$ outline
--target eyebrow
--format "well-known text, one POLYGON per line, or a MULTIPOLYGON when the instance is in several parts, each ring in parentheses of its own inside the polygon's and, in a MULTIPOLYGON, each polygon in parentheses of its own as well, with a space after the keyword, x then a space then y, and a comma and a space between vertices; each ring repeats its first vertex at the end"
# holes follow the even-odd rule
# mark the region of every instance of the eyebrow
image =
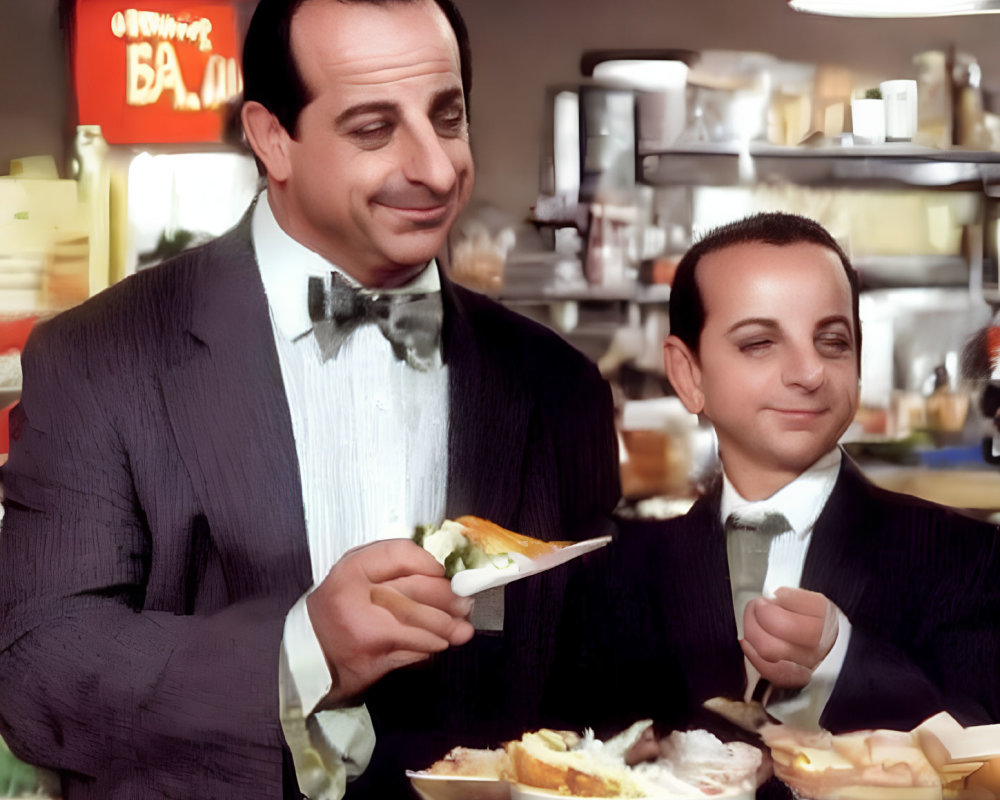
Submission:
POLYGON ((459 101, 463 100, 464 96, 463 92, 461 88, 454 87, 454 88, 445 89, 437 93, 432 100, 430 110, 432 114, 441 111, 459 101))
POLYGON ((769 318, 754 317, 737 321, 726 330, 726 334, 732 333, 744 327, 755 325, 770 329, 778 329, 781 327, 775 319, 769 318))
POLYGON ((348 122, 355 117, 367 114, 380 114, 398 112, 398 104, 386 101, 371 101, 352 106, 340 113, 335 120, 335 124, 340 126, 348 122))
MULTIPOLYGON (((730 334, 748 326, 759 326, 771 330, 777 330, 781 327, 778 321, 772 318, 754 317, 737 321, 727 329, 726 334, 730 334)), ((816 330, 827 328, 839 324, 844 325, 853 334, 851 322, 848 318, 843 315, 831 315, 820 320, 815 326, 816 330)))
MULTIPOLYGON (((335 118, 335 124, 340 127, 354 118, 367 114, 377 114, 398 113, 399 107, 397 103, 386 101, 371 101, 357 104, 346 109, 335 118)), ((431 102, 430 110, 432 114, 440 111, 464 97, 462 90, 458 88, 447 88, 434 95, 431 102)))
POLYGON ((843 315, 832 315, 819 321, 816 327, 818 329, 826 328, 834 325, 841 324, 848 328, 849 332, 851 332, 853 337, 853 326, 851 320, 843 315))

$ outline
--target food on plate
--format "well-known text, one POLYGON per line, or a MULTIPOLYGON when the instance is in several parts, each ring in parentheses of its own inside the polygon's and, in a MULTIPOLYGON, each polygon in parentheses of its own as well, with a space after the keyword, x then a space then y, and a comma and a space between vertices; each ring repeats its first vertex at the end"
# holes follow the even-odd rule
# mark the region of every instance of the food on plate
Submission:
POLYGON ((975 797, 985 796, 985 793, 991 793, 993 798, 1000 798, 1000 756, 987 761, 980 767, 965 778, 964 787, 974 793, 975 797))
POLYGON ((706 731, 675 732, 665 739, 657 740, 650 720, 642 720, 607 741, 599 741, 589 729, 581 736, 573 732, 544 729, 526 733, 520 739, 506 743, 509 773, 493 765, 502 762, 494 751, 471 751, 458 748, 427 771, 435 774, 455 768, 449 761, 467 761, 462 770, 480 759, 482 776, 499 775, 521 786, 552 791, 563 796, 595 798, 696 798, 702 796, 729 796, 741 793, 753 795, 763 754, 759 749, 741 742, 725 744, 706 731))
POLYGON ((636 767, 643 773, 657 779, 657 770, 668 766, 674 777, 699 789, 703 794, 710 795, 728 793, 735 789, 752 790, 758 785, 761 774, 762 753, 759 749, 743 742, 724 743, 704 729, 684 732, 675 731, 661 741, 661 755, 659 761, 636 767))
POLYGON ((947 712, 942 712, 924 721, 915 729, 920 745, 941 777, 946 793, 967 797, 971 800, 1000 799, 1000 724, 964 727, 947 712))
POLYGON ((455 520, 447 520, 438 528, 428 525, 417 526, 413 537, 415 542, 433 555, 444 567, 449 578, 464 570, 491 566, 500 569, 517 569, 512 554, 533 558, 560 549, 571 542, 547 542, 508 530, 492 522, 473 516, 462 516, 455 520))
POLYGON ((756 700, 744 701, 723 697, 714 697, 702 702, 703 707, 717 714, 743 730, 755 733, 764 725, 778 721, 769 715, 761 702, 756 700))
POLYGON ((789 786, 800 796, 816 800, 940 800, 942 796, 942 779, 921 749, 917 733, 885 730, 865 731, 834 735, 826 731, 805 731, 786 725, 765 725, 760 731, 763 740, 771 749, 775 775, 789 786))
POLYGON ((458 746, 454 748, 442 759, 434 763, 426 772, 433 775, 444 775, 493 778, 499 780, 510 780, 513 776, 511 761, 505 749, 475 749, 458 746))
POLYGON ((808 732, 786 725, 766 725, 759 732, 771 749, 775 774, 801 796, 816 800, 939 800, 943 797, 966 798, 970 800, 1000 800, 1000 725, 985 725, 965 728, 945 711, 925 721, 911 731, 870 730, 834 735, 826 731, 808 732))
POLYGON ((543 729, 536 732, 525 733, 521 740, 508 743, 507 750, 512 761, 517 782, 578 797, 644 797, 640 782, 635 779, 623 758, 619 759, 601 747, 601 742, 595 739, 580 738, 570 733, 543 729))

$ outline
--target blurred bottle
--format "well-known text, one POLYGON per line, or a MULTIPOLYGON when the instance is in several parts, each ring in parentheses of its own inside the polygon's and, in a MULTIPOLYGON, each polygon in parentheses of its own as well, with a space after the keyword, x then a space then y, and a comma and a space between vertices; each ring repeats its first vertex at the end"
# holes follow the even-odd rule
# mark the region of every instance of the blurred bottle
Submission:
POLYGON ((970 149, 983 150, 990 149, 991 138, 985 124, 985 116, 981 83, 981 69, 977 61, 973 56, 963 53, 954 53, 951 71, 953 91, 953 135, 952 144, 970 149))
POLYGON ((71 176, 78 181, 78 197, 89 224, 89 259, 88 290, 91 295, 109 286, 110 230, 110 174, 108 162, 109 147, 99 125, 79 125, 75 137, 71 162, 71 176))
POLYGON ((970 399, 968 394, 953 391, 951 387, 948 372, 945 366, 941 365, 935 368, 934 377, 934 388, 926 403, 927 426, 933 431, 944 433, 957 433, 962 431, 968 413, 970 399))

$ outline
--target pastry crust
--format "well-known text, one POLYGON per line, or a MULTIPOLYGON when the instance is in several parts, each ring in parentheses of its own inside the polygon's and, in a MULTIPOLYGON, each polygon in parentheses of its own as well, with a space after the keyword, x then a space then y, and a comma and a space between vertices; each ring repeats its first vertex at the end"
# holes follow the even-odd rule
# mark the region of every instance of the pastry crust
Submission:
POLYGON ((490 555, 495 555, 514 552, 533 558, 557 550, 571 542, 547 542, 508 530, 490 521, 475 516, 467 515, 454 520, 463 527, 463 534, 472 542, 490 555))

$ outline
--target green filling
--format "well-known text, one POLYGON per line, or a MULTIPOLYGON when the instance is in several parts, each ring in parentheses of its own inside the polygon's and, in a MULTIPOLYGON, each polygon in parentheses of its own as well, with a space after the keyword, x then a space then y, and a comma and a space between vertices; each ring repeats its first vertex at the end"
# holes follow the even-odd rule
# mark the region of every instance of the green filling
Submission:
POLYGON ((413 540, 434 556, 436 560, 444 566, 446 577, 451 578, 456 574, 465 570, 492 566, 503 568, 511 564, 513 560, 506 554, 490 556, 463 535, 461 526, 451 521, 445 521, 439 529, 426 525, 417 525, 414 532, 413 540))

